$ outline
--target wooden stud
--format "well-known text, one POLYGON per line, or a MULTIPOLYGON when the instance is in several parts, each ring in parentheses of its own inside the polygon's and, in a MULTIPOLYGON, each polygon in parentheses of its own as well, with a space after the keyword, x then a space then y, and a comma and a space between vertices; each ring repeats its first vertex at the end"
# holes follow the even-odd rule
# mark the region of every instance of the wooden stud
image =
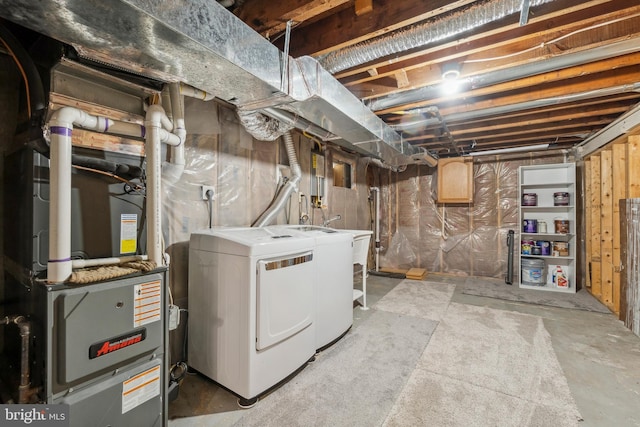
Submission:
POLYGON ((367 70, 368 74, 372 77, 374 77, 378 76, 378 73, 377 68, 371 68, 367 70))
POLYGON ((611 309, 613 306, 613 188, 612 157, 612 151, 609 149, 601 152, 601 228, 600 232, 601 248, 601 283, 602 295, 601 302, 611 309))
POLYGON ((364 14, 369 13, 373 11, 373 0, 356 0, 355 3, 355 15, 360 16, 364 14))
POLYGON ((591 210, 590 214, 591 218, 591 291, 594 296, 599 299, 602 293, 601 285, 600 268, 601 245, 600 240, 600 199, 601 195, 600 186, 600 155, 594 155, 590 157, 591 169, 591 210))
POLYGON ((635 135, 633 136, 629 136, 628 141, 628 147, 627 156, 628 160, 627 165, 628 174, 627 179, 627 198, 636 198, 640 197, 640 135, 635 135))
POLYGON ((616 314, 620 314, 621 276, 620 270, 621 262, 621 246, 620 241, 621 237, 620 222, 620 200, 626 198, 626 182, 627 170, 626 157, 627 145, 623 143, 612 145, 613 163, 612 162, 613 184, 613 234, 612 238, 613 242, 613 285, 612 294, 613 310, 616 314))
POLYGON ((398 70, 400 71, 396 72, 394 76, 397 83, 397 87, 400 88, 408 87, 410 84, 409 80, 405 71, 406 70, 398 70))
POLYGON ((583 198, 584 202, 584 228, 587 232, 584 240, 585 244, 585 264, 587 273, 585 276, 585 284, 587 288, 591 288, 591 275, 588 274, 592 259, 591 246, 590 232, 588 230, 591 230, 591 194, 593 190, 592 188, 591 175, 591 160, 589 158, 584 161, 584 173, 585 193, 583 198))
POLYGON ((600 294, 595 294, 596 288, 600 292, 601 268, 601 261, 592 261, 590 266, 591 274, 592 286, 591 290, 593 295, 598 299, 600 299, 600 294))

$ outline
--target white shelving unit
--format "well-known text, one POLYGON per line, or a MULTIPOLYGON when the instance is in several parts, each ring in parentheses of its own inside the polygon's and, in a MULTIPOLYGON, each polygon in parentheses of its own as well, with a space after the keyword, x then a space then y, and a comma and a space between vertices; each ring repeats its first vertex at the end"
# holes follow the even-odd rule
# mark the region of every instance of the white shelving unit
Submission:
MULTIPOLYGON (((519 167, 519 195, 520 199, 519 210, 520 227, 519 264, 520 268, 518 284, 522 288, 570 293, 576 293, 576 280, 575 276, 576 266, 576 213, 575 204, 576 196, 575 167, 574 163, 552 164, 524 166, 519 167), (523 284, 523 273, 522 260, 543 260, 544 266, 543 279, 531 281, 529 276, 523 284), (523 254, 522 241, 549 242, 550 248, 550 255, 528 254, 523 254), (569 206, 555 206, 554 201, 554 193, 569 193, 569 206), (537 206, 523 206, 523 195, 531 193, 537 194, 537 206), (560 256, 558 252, 554 252, 554 242, 568 243, 568 256, 560 256), (569 233, 556 233, 555 220, 569 221, 569 233), (524 226, 526 220, 538 220, 537 233, 525 232, 524 226), (562 272, 561 276, 568 280, 567 286, 557 286, 565 281, 556 279, 558 271, 562 272), (540 232, 540 222, 545 222, 547 226, 547 232, 540 232)), ((531 273, 527 267, 527 273, 531 273)))

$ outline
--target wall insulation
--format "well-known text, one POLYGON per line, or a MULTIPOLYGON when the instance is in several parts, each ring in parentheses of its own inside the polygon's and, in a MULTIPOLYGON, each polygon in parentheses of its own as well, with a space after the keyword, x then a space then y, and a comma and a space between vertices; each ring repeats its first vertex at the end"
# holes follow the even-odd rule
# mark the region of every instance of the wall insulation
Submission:
MULTIPOLYGON (((440 204, 436 202, 436 169, 423 166, 410 166, 403 172, 383 171, 380 177, 382 192, 382 199, 381 266, 395 269, 424 268, 428 271, 467 276, 478 276, 504 278, 507 266, 507 255, 506 238, 509 230, 516 231, 516 248, 520 243, 519 236, 520 226, 518 218, 518 167, 522 165, 565 162, 563 153, 532 155, 518 158, 500 157, 479 158, 475 160, 474 169, 475 191, 473 204, 440 204)), ((519 272, 518 259, 514 259, 514 272, 519 272)))

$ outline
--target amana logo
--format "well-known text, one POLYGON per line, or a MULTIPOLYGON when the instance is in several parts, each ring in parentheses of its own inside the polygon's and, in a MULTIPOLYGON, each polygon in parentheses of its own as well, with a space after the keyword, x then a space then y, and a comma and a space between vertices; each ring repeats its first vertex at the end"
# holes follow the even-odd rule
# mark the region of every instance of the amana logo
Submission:
POLYGON ((89 358, 92 359, 99 357, 138 343, 142 341, 146 338, 146 327, 138 330, 102 341, 101 341, 90 346, 89 351, 89 358))

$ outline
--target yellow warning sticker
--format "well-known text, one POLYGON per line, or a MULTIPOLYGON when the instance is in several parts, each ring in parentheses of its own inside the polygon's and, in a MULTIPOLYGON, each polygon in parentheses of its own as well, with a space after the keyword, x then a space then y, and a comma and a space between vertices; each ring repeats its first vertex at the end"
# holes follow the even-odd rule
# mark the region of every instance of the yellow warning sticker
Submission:
POLYGON ((135 253, 137 248, 137 214, 121 214, 120 244, 120 253, 122 254, 135 253))

